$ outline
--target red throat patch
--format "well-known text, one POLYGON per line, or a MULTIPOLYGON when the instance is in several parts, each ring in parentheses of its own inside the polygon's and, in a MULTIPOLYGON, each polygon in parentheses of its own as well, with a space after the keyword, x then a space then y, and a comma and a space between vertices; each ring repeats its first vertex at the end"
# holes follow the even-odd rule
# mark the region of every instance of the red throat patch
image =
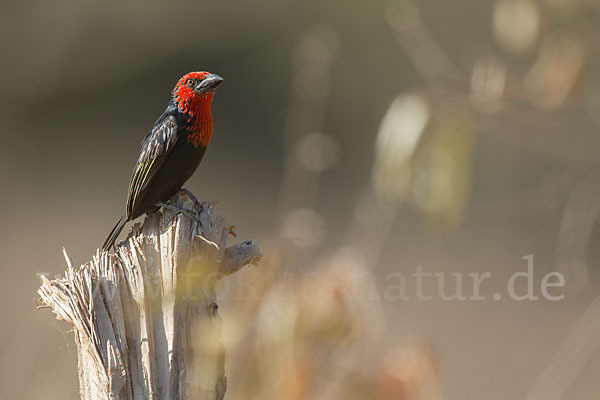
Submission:
POLYGON ((186 128, 189 132, 187 139, 196 149, 200 145, 207 147, 212 137, 213 123, 211 112, 211 107, 213 96, 212 92, 199 94, 187 85, 186 81, 191 78, 196 79, 200 79, 209 73, 203 72, 194 72, 186 75, 180 79, 173 92, 173 98, 178 107, 180 112, 188 116, 188 124, 186 128))

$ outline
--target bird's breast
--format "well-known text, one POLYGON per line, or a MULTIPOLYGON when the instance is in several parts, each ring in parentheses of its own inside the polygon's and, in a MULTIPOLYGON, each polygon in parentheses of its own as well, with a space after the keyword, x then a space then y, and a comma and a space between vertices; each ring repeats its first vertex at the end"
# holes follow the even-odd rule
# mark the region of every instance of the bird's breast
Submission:
POLYGON ((196 149, 200 146, 207 147, 211 139, 212 135, 213 125, 212 118, 208 117, 209 118, 192 118, 188 124, 185 129, 186 133, 186 141, 192 145, 196 149))

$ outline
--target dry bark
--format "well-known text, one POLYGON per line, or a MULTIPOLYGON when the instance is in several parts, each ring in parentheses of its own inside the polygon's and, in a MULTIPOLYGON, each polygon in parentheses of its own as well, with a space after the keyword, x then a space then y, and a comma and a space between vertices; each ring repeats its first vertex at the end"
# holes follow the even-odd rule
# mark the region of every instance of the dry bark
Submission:
POLYGON ((227 240, 233 229, 220 214, 212 212, 214 204, 206 202, 200 203, 181 191, 170 201, 170 205, 191 211, 183 213, 167 208, 146 218, 142 225, 136 224, 125 241, 118 243, 115 254, 98 251, 91 261, 76 268, 65 254, 68 266, 64 278, 50 281, 45 277, 38 292, 45 303, 62 319, 72 325, 78 352, 80 395, 85 400, 110 399, 223 399, 227 384, 224 369, 224 350, 220 338, 221 323, 215 293, 215 283, 224 276, 237 271, 245 265, 257 263, 260 257, 258 246, 247 241, 227 248, 227 240))

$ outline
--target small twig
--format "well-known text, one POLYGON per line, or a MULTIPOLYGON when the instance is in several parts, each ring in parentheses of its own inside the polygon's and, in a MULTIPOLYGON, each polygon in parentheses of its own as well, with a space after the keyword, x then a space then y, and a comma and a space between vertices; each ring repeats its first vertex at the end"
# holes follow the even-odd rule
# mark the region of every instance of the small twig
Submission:
POLYGON ((231 274, 250 264, 257 265, 262 256, 260 253, 258 245, 254 244, 250 241, 248 241, 232 246, 226 249, 219 269, 223 276, 231 274))

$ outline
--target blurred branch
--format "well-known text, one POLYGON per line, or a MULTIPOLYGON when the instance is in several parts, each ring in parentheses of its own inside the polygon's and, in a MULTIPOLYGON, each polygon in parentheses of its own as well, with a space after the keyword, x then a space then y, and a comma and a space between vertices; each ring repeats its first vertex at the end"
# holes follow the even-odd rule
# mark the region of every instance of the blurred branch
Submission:
POLYGON ((243 265, 259 262, 259 247, 248 242, 229 247, 225 247, 232 228, 221 215, 213 213, 213 205, 207 202, 199 203, 184 195, 176 195, 171 201, 172 206, 193 211, 197 220, 170 210, 148 216, 142 225, 135 225, 127 240, 118 245, 116 254, 98 253, 85 265, 76 269, 65 253, 68 266, 64 278, 51 281, 45 278, 38 292, 44 302, 62 319, 72 325, 78 350, 81 399, 223 399, 226 388, 223 345, 220 340, 221 322, 216 301, 215 284, 221 277, 239 270, 243 265))
MULTIPOLYGON (((284 161, 281 184, 279 192, 279 216, 281 220, 292 210, 299 207, 310 208, 314 202, 317 195, 320 173, 329 166, 324 165, 320 166, 311 158, 302 162, 303 153, 312 153, 321 151, 324 146, 320 143, 310 146, 310 137, 321 130, 324 115, 326 102, 329 96, 330 88, 330 69, 337 56, 339 38, 336 31, 329 27, 324 26, 310 29, 302 36, 301 41, 295 51, 290 104, 287 115, 284 136, 285 143, 284 154, 284 161)), ((332 142, 329 137, 324 138, 332 142)))
POLYGON ((596 224, 600 210, 600 203, 597 199, 600 195, 600 178, 597 174, 593 174, 577 185, 569 197, 562 219, 556 252, 556 269, 569 279, 570 287, 581 289, 588 281, 589 274, 586 261, 588 249, 591 242, 593 230, 596 224))
POLYGON ((422 20, 419 6, 413 0, 397 0, 389 3, 386 12, 388 23, 394 32, 394 36, 417 71, 433 91, 447 90, 455 86, 469 83, 460 72, 458 67, 452 63, 447 53, 433 35, 422 20))
POLYGON ((555 400, 564 399, 568 390, 578 376, 583 370, 589 358, 600 347, 600 297, 597 297, 584 312, 544 370, 537 378, 526 400, 555 400))

